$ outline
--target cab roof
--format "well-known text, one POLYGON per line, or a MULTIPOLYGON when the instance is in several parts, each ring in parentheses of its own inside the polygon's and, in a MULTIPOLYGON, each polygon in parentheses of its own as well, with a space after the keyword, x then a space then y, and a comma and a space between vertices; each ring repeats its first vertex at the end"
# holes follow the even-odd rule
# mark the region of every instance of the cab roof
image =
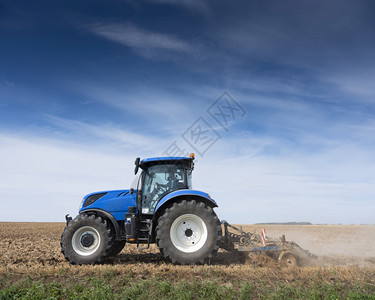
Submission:
POLYGON ((185 157, 155 157, 151 158, 148 158, 141 160, 140 165, 141 168, 146 168, 152 165, 163 164, 171 164, 169 163, 176 164, 188 164, 190 165, 194 159, 195 158, 185 157))

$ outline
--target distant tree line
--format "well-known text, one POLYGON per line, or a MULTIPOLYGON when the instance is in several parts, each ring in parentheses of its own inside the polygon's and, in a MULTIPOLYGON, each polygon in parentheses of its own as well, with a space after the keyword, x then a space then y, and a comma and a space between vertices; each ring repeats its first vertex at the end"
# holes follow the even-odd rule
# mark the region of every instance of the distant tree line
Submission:
POLYGON ((314 225, 310 222, 269 222, 267 223, 255 223, 255 225, 314 225))

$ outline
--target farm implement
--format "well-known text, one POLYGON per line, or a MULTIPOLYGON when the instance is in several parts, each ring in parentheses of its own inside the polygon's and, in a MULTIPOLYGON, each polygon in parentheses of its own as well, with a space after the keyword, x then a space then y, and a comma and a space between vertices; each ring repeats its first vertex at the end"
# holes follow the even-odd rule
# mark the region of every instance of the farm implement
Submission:
POLYGON ((283 266, 289 266, 287 267, 302 265, 307 263, 312 259, 318 258, 317 256, 302 248, 294 242, 286 241, 285 235, 282 235, 279 240, 269 238, 265 235, 265 231, 263 229, 261 235, 243 231, 242 229, 229 224, 225 221, 221 221, 224 227, 224 235, 222 239, 221 249, 222 248, 228 251, 249 252, 263 252, 280 263, 283 266), (230 227, 232 231, 229 230, 230 227))
POLYGON ((97 192, 86 195, 82 200, 79 211, 79 215, 73 219, 66 214, 67 224, 61 238, 61 249, 66 259, 73 264, 93 264, 103 262, 106 258, 117 255, 122 250, 127 242, 148 248, 150 244, 155 243, 166 260, 176 264, 202 264, 210 260, 217 252, 220 247, 228 251, 249 252, 264 252, 282 263, 289 265, 296 265, 314 256, 293 242, 286 242, 285 236, 278 240, 272 240, 266 237, 264 233, 260 235, 246 232, 224 221, 220 222, 213 209, 218 206, 210 195, 204 192, 192 189, 192 172, 194 168, 194 153, 188 157, 160 157, 141 160, 137 158, 135 162, 135 172, 137 176, 134 186, 127 190, 117 190, 97 192))

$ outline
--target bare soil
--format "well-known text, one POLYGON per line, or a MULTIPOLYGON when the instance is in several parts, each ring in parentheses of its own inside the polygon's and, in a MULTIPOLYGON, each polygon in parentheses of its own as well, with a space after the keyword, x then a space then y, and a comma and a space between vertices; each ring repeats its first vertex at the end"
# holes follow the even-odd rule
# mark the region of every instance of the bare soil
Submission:
POLYGON ((151 245, 150 249, 144 250, 137 249, 135 245, 127 245, 119 255, 102 265, 90 266, 72 266, 66 261, 61 253, 59 241, 66 223, 4 223, 0 224, 0 276, 5 276, 16 279, 26 276, 37 277, 44 276, 55 280, 72 276, 85 276, 104 273, 108 272, 112 274, 125 274, 139 278, 158 277, 172 281, 178 278, 205 278, 209 276, 213 276, 224 283, 228 280, 241 280, 255 278, 262 276, 270 280, 274 278, 284 278, 289 281, 295 278, 310 280, 312 274, 319 274, 321 280, 332 280, 332 267, 336 275, 349 281, 353 278, 375 283, 375 226, 341 226, 319 225, 299 225, 295 226, 285 225, 244 225, 243 230, 260 233, 261 228, 265 228, 267 235, 276 238, 285 233, 287 239, 295 242, 304 248, 320 257, 307 267, 289 269, 281 268, 276 261, 263 254, 254 254, 250 256, 225 252, 221 250, 217 257, 213 258, 210 265, 200 266, 177 266, 164 262, 163 258, 155 245, 151 245))

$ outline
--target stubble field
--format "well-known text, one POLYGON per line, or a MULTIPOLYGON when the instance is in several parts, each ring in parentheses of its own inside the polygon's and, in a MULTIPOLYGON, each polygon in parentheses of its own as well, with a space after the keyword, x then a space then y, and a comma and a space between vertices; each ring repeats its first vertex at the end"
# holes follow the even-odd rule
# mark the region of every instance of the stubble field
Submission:
POLYGON ((17 298, 42 298, 49 297, 59 299, 80 298, 133 298, 194 299, 235 299, 242 298, 246 299, 335 298, 361 298, 375 299, 375 226, 309 225, 311 226, 250 225, 242 226, 245 231, 258 232, 265 227, 268 236, 277 238, 285 233, 287 240, 293 241, 318 256, 317 260, 311 261, 309 265, 290 269, 282 267, 264 255, 255 254, 250 256, 237 255, 222 251, 212 260, 210 265, 198 266, 175 266, 164 261, 156 246, 152 245, 148 250, 139 250, 133 245, 127 245, 119 255, 103 264, 94 266, 73 266, 66 262, 60 251, 59 240, 65 224, 61 223, 0 223, 0 299, 17 298))

